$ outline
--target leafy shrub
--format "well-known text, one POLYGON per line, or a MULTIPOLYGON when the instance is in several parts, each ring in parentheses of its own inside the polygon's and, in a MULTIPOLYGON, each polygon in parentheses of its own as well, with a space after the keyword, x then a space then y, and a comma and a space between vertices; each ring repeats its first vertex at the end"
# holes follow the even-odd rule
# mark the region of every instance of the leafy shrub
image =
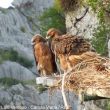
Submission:
POLYGON ((41 30, 41 34, 45 35, 47 30, 50 28, 54 28, 53 27, 58 29, 65 33, 66 32, 65 19, 64 14, 60 7, 60 5, 58 5, 58 1, 57 3, 56 1, 54 6, 50 8, 45 10, 41 16, 40 15, 39 19, 41 23, 41 28, 40 26, 41 30))
POLYGON ((96 11, 98 9, 102 9, 103 8, 106 12, 106 10, 110 11, 110 0, 87 0, 87 2, 92 8, 92 9, 96 11))
POLYGON ((0 50, 1 54, 0 55, 0 60, 1 58, 0 62, 2 63, 4 61, 9 60, 17 62, 24 66, 28 68, 33 66, 33 62, 23 57, 18 55, 17 51, 16 51, 12 49, 8 50, 0 50))
POLYGON ((93 10, 96 10, 97 8, 98 0, 87 0, 87 3, 91 6, 93 10))
POLYGON ((104 26, 102 25, 98 25, 100 26, 96 29, 98 30, 95 30, 93 40, 92 38, 92 43, 97 52, 101 54, 102 55, 107 56, 108 54, 108 44, 107 33, 109 32, 109 28, 107 31, 107 28, 104 26))
POLYGON ((108 35, 109 33, 110 35, 110 25, 107 24, 105 18, 106 11, 105 6, 106 5, 107 5, 107 8, 110 4, 110 3, 108 4, 106 4, 104 6, 104 1, 96 0, 87 0, 88 3, 96 13, 98 18, 99 18, 99 25, 97 29, 97 30, 94 31, 94 35, 92 36, 94 36, 92 40, 92 43, 97 52, 101 54, 102 55, 103 55, 107 56, 108 54, 108 43, 107 45, 108 42, 108 38, 109 40, 108 35))

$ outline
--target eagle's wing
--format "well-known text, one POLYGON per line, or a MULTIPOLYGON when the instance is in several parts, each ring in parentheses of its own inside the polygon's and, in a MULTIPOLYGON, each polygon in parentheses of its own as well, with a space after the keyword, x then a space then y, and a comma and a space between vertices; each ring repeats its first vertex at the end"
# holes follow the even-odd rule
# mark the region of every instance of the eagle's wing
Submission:
POLYGON ((38 71, 40 74, 40 69, 38 61, 38 56, 36 56, 36 53, 35 46, 33 46, 33 52, 36 65, 38 71))
POLYGON ((35 46, 35 54, 36 60, 38 63, 38 67, 40 64, 40 66, 45 72, 45 74, 49 75, 53 73, 57 72, 57 69, 55 61, 54 56, 51 50, 46 43, 43 42, 38 44, 35 46))
POLYGON ((75 55, 80 54, 89 50, 90 50, 90 44, 83 38, 78 36, 66 35, 68 34, 64 35, 60 37, 55 38, 52 42, 52 45, 53 51, 54 49, 57 54, 70 54, 71 56, 71 54, 75 55))
POLYGON ((36 67, 38 65, 38 61, 35 53, 35 47, 33 45, 33 52, 36 64, 36 67))

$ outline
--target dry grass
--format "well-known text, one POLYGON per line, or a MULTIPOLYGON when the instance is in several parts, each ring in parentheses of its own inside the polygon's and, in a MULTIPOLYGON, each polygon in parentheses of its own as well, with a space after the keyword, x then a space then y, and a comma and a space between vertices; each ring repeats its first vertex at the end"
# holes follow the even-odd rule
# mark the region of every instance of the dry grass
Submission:
MULTIPOLYGON (((93 58, 86 60, 84 60, 80 63, 79 63, 75 66, 70 71, 64 74, 67 74, 65 80, 65 88, 68 90, 73 91, 77 93, 78 93, 80 89, 81 90, 85 91, 89 88, 94 88, 92 89, 99 90, 104 89, 106 91, 110 90, 110 60, 107 58, 100 57, 100 56, 96 54, 97 55, 93 58)), ((62 76, 56 85, 56 87, 61 87, 61 84, 62 76)))
MULTIPOLYGON (((107 89, 109 88, 110 90, 110 70, 106 69, 107 70, 98 71, 93 67, 95 66, 87 66, 87 67, 80 69, 75 70, 75 71, 70 74, 67 75, 67 79, 68 79, 65 84, 66 85, 66 89, 67 88, 74 91, 75 90, 76 90, 80 89, 85 90, 89 88, 100 89, 107 89)), ((82 66, 84 65, 85 67, 85 64, 80 65, 82 66)))

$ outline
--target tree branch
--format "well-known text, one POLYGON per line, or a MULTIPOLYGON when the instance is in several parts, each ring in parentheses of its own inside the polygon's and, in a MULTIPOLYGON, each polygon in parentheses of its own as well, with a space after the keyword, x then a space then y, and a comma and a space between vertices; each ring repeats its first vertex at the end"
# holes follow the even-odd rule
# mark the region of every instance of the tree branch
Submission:
POLYGON ((83 15, 79 18, 75 18, 74 28, 75 26, 77 28, 76 24, 82 20, 85 16, 87 13, 89 9, 88 7, 87 7, 83 15))

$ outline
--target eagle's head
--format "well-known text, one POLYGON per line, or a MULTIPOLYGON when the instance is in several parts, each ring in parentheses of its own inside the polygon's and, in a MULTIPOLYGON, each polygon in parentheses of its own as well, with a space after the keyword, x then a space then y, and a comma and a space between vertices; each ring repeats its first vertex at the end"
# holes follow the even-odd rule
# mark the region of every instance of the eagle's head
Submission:
POLYGON ((36 34, 35 37, 34 35, 31 41, 31 44, 34 45, 40 42, 46 42, 46 41, 40 34, 36 34))
POLYGON ((54 28, 50 28, 47 32, 46 39, 50 39, 56 37, 54 36, 58 35, 56 36, 61 35, 61 32, 58 30, 54 28))

